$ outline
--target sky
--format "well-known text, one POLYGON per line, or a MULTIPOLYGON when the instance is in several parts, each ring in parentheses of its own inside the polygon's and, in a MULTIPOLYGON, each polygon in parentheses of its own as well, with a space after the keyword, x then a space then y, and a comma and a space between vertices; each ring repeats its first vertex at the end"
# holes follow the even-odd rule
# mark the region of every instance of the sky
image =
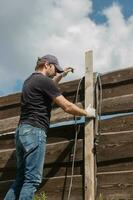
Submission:
POLYGON ((46 54, 52 54, 57 56, 62 67, 70 66, 75 68, 75 71, 72 75, 71 73, 62 81, 67 81, 83 77, 84 76, 85 70, 85 52, 89 50, 93 50, 93 67, 95 72, 104 73, 133 66, 133 58, 132 54, 133 50, 133 0, 36 0, 22 0, 24 1, 16 0, 0 0, 0 28, 1 26, 0 35, 0 96, 4 96, 12 93, 21 92, 23 81, 33 72, 36 64, 37 58, 45 55, 46 54))

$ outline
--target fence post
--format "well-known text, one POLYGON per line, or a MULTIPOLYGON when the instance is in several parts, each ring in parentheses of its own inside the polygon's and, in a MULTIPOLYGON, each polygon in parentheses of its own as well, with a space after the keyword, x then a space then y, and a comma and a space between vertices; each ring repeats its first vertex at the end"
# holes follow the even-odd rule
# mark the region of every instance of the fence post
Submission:
MULTIPOLYGON (((94 140, 94 135, 93 131, 94 121, 92 120, 87 120, 86 118, 85 128, 84 147, 84 161, 85 171, 84 175, 85 185, 85 200, 94 200, 95 198, 94 175, 94 156, 93 152, 94 140)), ((93 55, 92 51, 88 51, 86 52, 85 53, 85 109, 90 103, 93 107, 93 55)))

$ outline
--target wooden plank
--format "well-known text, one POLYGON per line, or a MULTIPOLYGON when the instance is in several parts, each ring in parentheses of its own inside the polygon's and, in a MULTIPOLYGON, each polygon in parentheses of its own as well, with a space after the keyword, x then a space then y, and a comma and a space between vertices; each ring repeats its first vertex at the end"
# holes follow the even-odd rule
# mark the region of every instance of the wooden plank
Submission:
MULTIPOLYGON (((8 132, 13 131, 14 131, 18 124, 19 120, 20 117, 18 116, 14 117, 13 117, 0 120, 0 133, 8 132)), ((56 110, 52 111, 51 124, 54 124, 60 122, 73 120, 74 118, 74 116, 70 114, 66 113, 60 108, 57 108, 59 109, 54 109, 56 110)), ((81 106, 82 108, 81 104, 78 104, 80 108, 81 106)))
MULTIPOLYGON (((7 107, 15 105, 18 106, 20 106, 21 94, 22 93, 16 93, 12 94, 5 96, 0 97, 0 110, 3 107, 7 107)), ((64 96, 70 96, 74 95, 78 86, 78 84, 80 80, 81 79, 76 79, 78 80, 72 80, 74 81, 65 82, 58 85, 60 86, 58 86, 61 92, 61 94, 62 92, 64 96)), ((81 88, 83 91, 84 81, 82 85, 81 83, 81 88)))
MULTIPOLYGON (((95 195, 94 174, 94 156, 93 151, 94 143, 93 145, 94 140, 94 136, 93 129, 94 124, 93 120, 88 120, 90 121, 86 121, 85 128, 84 148, 84 165, 85 169, 84 176, 85 194, 85 200, 93 200, 95 199, 95 195)), ((89 51, 85 53, 85 64, 86 68, 85 81, 85 107, 86 109, 89 105, 90 103, 93 107, 93 58, 92 51, 89 51)))
MULTIPOLYGON (((19 116, 20 114, 20 105, 13 105, 9 106, 3 107, 0 109, 0 120, 3 119, 9 118, 12 117, 19 116)), ((58 116, 60 113, 64 115, 64 117, 67 117, 67 113, 64 113, 63 110, 56 105, 54 105, 52 111, 54 117, 55 115, 55 119, 59 117, 58 116)), ((78 100, 82 102, 77 104, 81 107, 83 107, 84 103, 83 102, 83 97, 80 97, 83 95, 78 95, 78 100)), ((71 96, 66 98, 72 102, 74 101, 75 95, 71 96)), ((71 117, 72 119, 72 116, 71 117)))
POLYGON ((3 119, 9 118, 12 117, 19 116, 20 114, 20 106, 17 105, 13 106, 15 105, 8 107, 4 107, 4 109, 1 109, 0 112, 0 120, 3 119))
MULTIPOLYGON (((44 167, 43 174, 45 178, 51 177, 66 176, 71 175, 72 173, 72 162, 64 162, 60 163, 56 163, 48 164, 44 164, 44 167)), ((3 168, 1 169, 0 167, 0 181, 11 180, 15 178, 16 174, 16 167, 12 168, 8 168, 8 171, 7 168, 3 168)), ((74 171, 74 175, 83 175, 83 169, 84 171, 83 166, 84 168, 83 164, 83 161, 75 161, 74 171)))
POLYGON ((128 68, 122 69, 107 73, 103 75, 102 76, 102 85, 108 84, 112 84, 125 81, 130 80, 132 80, 133 78, 133 67, 128 68))
MULTIPOLYGON (((110 114, 121 113, 132 112, 133 110, 133 94, 128 94, 130 95, 126 95, 109 98, 103 99, 102 104, 102 115, 106 115, 110 114)), ((51 115, 52 115, 51 119, 51 123, 55 123, 56 121, 60 121, 69 120, 73 118, 73 115, 71 115, 67 113, 64 112, 61 108, 57 107, 53 109, 51 115)), ((13 107, 8 109, 0 111, 0 120, 3 119, 12 117, 17 116, 20 114, 20 107, 13 107)), ((78 103, 77 105, 82 108, 84 107, 84 103, 82 102, 83 103, 78 103)))
MULTIPOLYGON (((67 199, 69 185, 70 183, 70 176, 64 176, 60 177, 56 177, 47 179, 43 179, 43 181, 38 192, 39 193, 46 191, 45 192, 48 199, 52 200, 59 199, 57 200, 67 199)), ((71 200, 83 200, 83 188, 82 179, 83 179, 81 175, 74 175, 73 180, 73 184, 71 196, 71 200)), ((0 182, 0 200, 3 200, 4 197, 9 188, 12 183, 12 181, 2 181, 4 182, 0 182)))
MULTIPOLYGON (((112 114, 117 113, 121 113, 132 112, 133 110, 133 94, 128 94, 130 95, 115 96, 117 97, 107 98, 103 99, 102 104, 102 115, 112 114)), ((58 120, 61 121, 61 120, 64 121, 66 117, 66 120, 74 117, 73 116, 73 115, 68 114, 64 112, 61 108, 57 107, 54 107, 51 114, 52 115, 51 122, 52 123, 53 123, 58 120)), ((18 116, 20 113, 20 107, 12 107, 0 111, 0 120, 3 119, 11 117, 18 116)), ((84 107, 84 103, 82 102, 77 104, 82 108, 84 107)))
POLYGON ((115 160, 119 159, 119 162, 126 158, 133 158, 133 129, 132 131, 111 133, 104 134, 100 136, 99 144, 97 148, 97 158, 98 162, 107 161, 111 161, 111 160, 115 162, 115 160))
POLYGON ((133 80, 131 80, 127 81, 118 83, 115 83, 111 85, 103 85, 102 88, 102 98, 104 99, 113 97, 120 96, 124 95, 133 94, 133 80))
MULTIPOLYGON (((74 125, 66 125, 68 126, 63 126, 52 128, 50 128, 47 134, 47 144, 52 143, 64 141, 69 141, 74 139, 76 130, 74 125)), ((9 133, 2 135, 0 135, 0 150, 15 148, 14 132, 11 132, 11 134, 9 133)), ((83 124, 79 124, 80 127, 78 135, 78 139, 83 139, 84 130, 84 126, 83 124)))
POLYGON ((15 130, 18 124, 19 120, 20 117, 18 116, 10 118, 0 120, 0 133, 10 132, 15 130))
POLYGON ((119 170, 125 171, 132 170, 133 168, 133 158, 127 158, 123 159, 120 159, 108 161, 96 163, 98 164, 98 173, 103 172, 110 172, 121 171, 119 170))
POLYGON ((113 132, 124 131, 133 130, 133 114, 129 114, 131 115, 117 116, 110 119, 106 119, 101 121, 101 132, 105 133, 109 132, 113 132))
MULTIPOLYGON (((66 121, 74 119, 74 115, 67 113, 62 110, 62 108, 58 107, 60 108, 57 108, 53 110, 52 110, 51 114, 51 118, 50 122, 51 124, 59 122, 66 121)), ((81 108, 83 108, 82 102, 81 104, 80 102, 75 105, 77 105, 81 108)))
MULTIPOLYGON (((46 153, 45 164, 48 164, 56 162, 57 163, 67 162, 71 162, 73 157, 73 150, 74 142, 73 140, 68 142, 63 142, 48 144, 46 146, 46 153)), ((13 168, 16 166, 16 162, 15 149, 9 149, 5 150, 1 150, 0 153, 0 168, 13 168)), ((83 160, 83 140, 81 139, 77 141, 77 143, 76 156, 75 161, 79 161, 83 160)))
POLYGON ((0 97, 0 109, 3 107, 7 106, 16 105, 20 105, 21 93, 16 93, 12 94, 5 96, 0 97))
MULTIPOLYGON (((56 199, 60 200, 65 199, 63 200, 67 199, 68 195, 68 193, 70 182, 70 178, 72 177, 66 177, 56 178, 57 177, 49 179, 48 178, 48 182, 47 180, 43 182, 41 188, 39 192, 40 193, 45 190, 47 198, 51 200, 55 200, 56 199)), ((83 177, 80 175, 74 175, 73 178, 73 185, 71 193, 71 200, 83 200, 83 177)))
POLYGON ((103 199, 111 200, 116 199, 122 199, 133 198, 133 171, 117 171, 114 173, 102 173, 98 175, 98 191, 99 195, 101 192, 103 199))
POLYGON ((133 110, 133 94, 129 94, 131 95, 126 95, 110 98, 104 99, 102 102, 102 114, 106 115, 109 114, 123 113, 132 112, 133 110))
MULTIPOLYGON (((118 116, 114 117, 110 119, 106 119, 101 121, 101 132, 112 132, 125 131, 132 130, 133 128, 133 122, 132 124, 133 119, 133 115, 131 113, 130 115, 118 116)), ((12 131, 14 131, 17 126, 19 119, 18 115, 17 117, 8 118, 3 120, 0 120, 0 134, 12 131)), ((70 114, 70 118, 66 118, 71 120, 71 116, 70 114)), ((55 123, 59 122, 59 120, 57 121, 55 121, 55 123)))

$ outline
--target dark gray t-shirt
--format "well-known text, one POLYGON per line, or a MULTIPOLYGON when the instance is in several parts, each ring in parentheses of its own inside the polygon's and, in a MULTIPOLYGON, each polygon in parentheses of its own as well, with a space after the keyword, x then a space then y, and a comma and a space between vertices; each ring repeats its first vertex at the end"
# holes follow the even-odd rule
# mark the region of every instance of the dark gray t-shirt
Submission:
POLYGON ((32 74, 24 81, 21 98, 21 112, 20 119, 19 123, 27 123, 32 125, 36 127, 43 128, 46 132, 49 127, 51 113, 51 109, 52 99, 54 97, 60 96, 61 94, 59 90, 55 84, 52 79, 46 76, 41 73, 36 73, 36 72, 32 74))

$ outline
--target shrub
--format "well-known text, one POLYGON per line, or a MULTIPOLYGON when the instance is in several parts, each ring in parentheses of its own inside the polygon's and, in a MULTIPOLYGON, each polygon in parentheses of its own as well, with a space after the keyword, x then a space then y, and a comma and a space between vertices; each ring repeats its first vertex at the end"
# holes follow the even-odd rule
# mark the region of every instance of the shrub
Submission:
POLYGON ((47 200, 46 195, 45 193, 42 193, 38 195, 35 195, 34 200, 47 200))

